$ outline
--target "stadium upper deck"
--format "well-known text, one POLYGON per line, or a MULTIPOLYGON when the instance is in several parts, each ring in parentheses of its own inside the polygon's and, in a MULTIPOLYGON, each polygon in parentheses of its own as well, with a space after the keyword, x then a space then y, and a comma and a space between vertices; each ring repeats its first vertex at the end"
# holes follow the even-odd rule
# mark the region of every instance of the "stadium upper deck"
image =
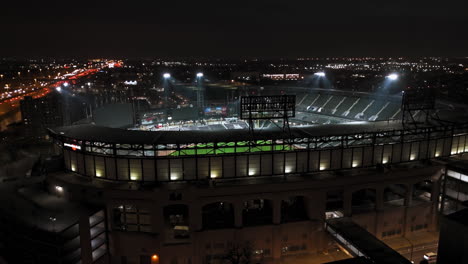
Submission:
POLYGON ((160 131, 156 132, 132 131, 86 125, 66 127, 50 131, 51 135, 63 150, 66 169, 86 176, 127 181, 160 181, 193 180, 212 178, 226 178, 280 175, 368 167, 380 164, 388 164, 421 160, 452 155, 468 151, 468 125, 404 127, 398 122, 375 122, 373 123, 355 123, 291 128, 291 135, 279 130, 260 130, 252 134, 245 130, 195 131, 160 131))

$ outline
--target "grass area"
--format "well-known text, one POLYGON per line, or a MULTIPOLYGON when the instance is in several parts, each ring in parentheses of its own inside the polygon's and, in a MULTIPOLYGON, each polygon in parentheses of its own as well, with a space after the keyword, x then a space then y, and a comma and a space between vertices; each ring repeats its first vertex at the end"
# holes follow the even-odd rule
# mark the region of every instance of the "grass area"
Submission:
POLYGON ((180 150, 181 151, 175 151, 170 154, 170 156, 180 156, 203 155, 212 155, 236 153, 266 152, 273 151, 293 150, 292 146, 285 144, 280 144, 272 146, 272 141, 257 141, 255 145, 249 147, 247 142, 237 142, 237 146, 235 142, 221 143, 217 143, 217 147, 215 148, 213 143, 192 145, 180 150))

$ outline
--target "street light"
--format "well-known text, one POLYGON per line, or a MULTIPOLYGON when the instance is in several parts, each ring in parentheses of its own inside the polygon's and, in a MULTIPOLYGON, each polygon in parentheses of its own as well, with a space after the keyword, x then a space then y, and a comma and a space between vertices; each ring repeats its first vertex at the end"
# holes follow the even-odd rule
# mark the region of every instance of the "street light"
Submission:
POLYGON ((164 79, 167 79, 171 77, 172 76, 168 73, 164 73, 163 75, 164 79))

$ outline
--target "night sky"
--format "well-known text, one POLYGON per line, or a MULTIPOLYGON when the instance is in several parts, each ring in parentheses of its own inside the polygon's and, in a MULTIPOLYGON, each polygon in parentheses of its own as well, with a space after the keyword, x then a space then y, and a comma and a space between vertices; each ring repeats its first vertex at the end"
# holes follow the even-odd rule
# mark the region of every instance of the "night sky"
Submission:
POLYGON ((265 1, 261 0, 239 1, 218 0, 214 1, 143 0, 115 1, 67 1, 37 1, 30 3, 23 1, 3 1, 0 11, 0 56, 39 57, 43 56, 60 57, 110 57, 129 58, 171 56, 258 57, 330 56, 468 56, 468 1, 373 0, 321 1, 265 1))

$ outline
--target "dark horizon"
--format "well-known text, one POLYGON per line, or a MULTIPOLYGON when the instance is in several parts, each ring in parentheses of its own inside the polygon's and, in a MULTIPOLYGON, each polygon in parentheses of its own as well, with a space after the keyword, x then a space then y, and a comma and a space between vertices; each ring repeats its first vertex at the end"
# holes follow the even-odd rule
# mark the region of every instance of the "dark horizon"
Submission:
POLYGON ((200 3, 185 1, 173 1, 169 3, 122 4, 97 2, 85 3, 50 1, 46 3, 33 3, 26 6, 15 3, 5 3, 0 21, 3 29, 3 40, 0 44, 0 57, 80 57, 95 58, 102 57, 125 58, 164 57, 218 57, 222 58, 255 57, 271 58, 292 57, 360 57, 364 56, 383 57, 413 57, 436 56, 461 57, 468 56, 468 3, 434 3, 419 1, 397 1, 381 4, 366 0, 350 2, 330 1, 323 3, 308 3, 268 1, 226 3, 220 4, 211 0, 200 3))

